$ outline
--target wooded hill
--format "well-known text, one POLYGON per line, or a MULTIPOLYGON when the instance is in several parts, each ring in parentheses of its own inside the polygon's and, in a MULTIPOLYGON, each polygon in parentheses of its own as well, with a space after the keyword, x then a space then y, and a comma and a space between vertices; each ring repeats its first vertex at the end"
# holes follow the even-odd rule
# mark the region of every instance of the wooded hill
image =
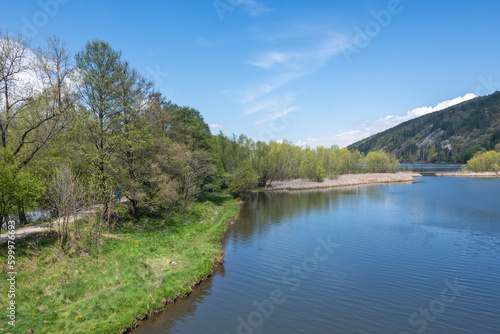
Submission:
POLYGON ((465 162, 474 156, 476 152, 491 150, 500 142, 500 91, 490 95, 476 98, 437 112, 431 113, 403 123, 397 126, 357 142, 349 146, 349 150, 358 150, 364 153, 376 150, 394 154, 403 162, 465 162))

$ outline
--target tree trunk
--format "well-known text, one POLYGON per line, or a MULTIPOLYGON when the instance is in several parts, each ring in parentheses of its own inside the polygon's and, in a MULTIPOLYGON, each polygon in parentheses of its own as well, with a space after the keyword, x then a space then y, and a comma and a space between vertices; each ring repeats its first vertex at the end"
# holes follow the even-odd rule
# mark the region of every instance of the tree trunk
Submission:
POLYGON ((19 222, 20 226, 25 225, 28 223, 27 220, 25 213, 23 209, 19 209, 18 215, 19 219, 19 222))
POLYGON ((130 212, 132 216, 132 217, 136 217, 137 211, 137 204, 136 200, 129 198, 128 198, 130 202, 130 212))

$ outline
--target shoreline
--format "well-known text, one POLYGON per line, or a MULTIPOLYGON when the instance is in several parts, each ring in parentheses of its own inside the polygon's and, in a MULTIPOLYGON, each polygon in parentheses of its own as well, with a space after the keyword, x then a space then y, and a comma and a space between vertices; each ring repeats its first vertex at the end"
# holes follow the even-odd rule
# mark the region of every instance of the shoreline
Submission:
MULTIPOLYGON (((209 272, 189 285, 189 291, 185 293, 179 292, 175 298, 171 299, 163 298, 163 307, 161 308, 150 311, 140 318, 136 317, 136 322, 131 326, 121 331, 120 334, 125 334, 130 333, 141 326, 146 321, 157 315, 161 314, 177 304, 179 302, 190 296, 193 290, 213 276, 219 267, 223 265, 225 257, 225 250, 221 247, 219 255, 215 260, 209 272)), ((242 201, 237 201, 238 212, 225 226, 222 233, 218 236, 218 240, 216 244, 220 245, 220 240, 225 234, 230 226, 233 225, 238 218, 242 207, 245 203, 242 201)))
POLYGON ((437 173, 434 175, 441 177, 458 177, 477 178, 496 178, 500 177, 500 172, 462 172, 458 171, 460 172, 446 173, 437 173))
MULTIPOLYGON (((136 221, 123 220, 117 230, 103 236, 103 245, 98 258, 91 252, 75 258, 68 256, 59 249, 56 235, 43 230, 41 239, 32 235, 27 236, 27 242, 20 242, 17 251, 24 255, 16 259, 23 269, 15 276, 18 287, 19 314, 30 315, 25 317, 16 326, 22 332, 32 329, 37 333, 50 332, 54 333, 85 332, 96 330, 101 333, 129 333, 155 315, 164 311, 190 295, 201 284, 214 275, 224 261, 225 253, 220 241, 230 226, 235 223, 243 203, 222 193, 207 197, 205 202, 196 203, 194 209, 165 219, 154 219, 146 218, 136 221), (36 253, 29 250, 32 239, 41 244, 36 253), (59 291, 68 297, 63 301, 54 291, 59 291), (68 277, 64 276, 67 271, 73 273, 68 277), (125 260, 122 254, 128 254, 125 260)), ((5 296, 0 299, 2 304, 7 300, 5 296)), ((6 244, 0 244, 1 249, 7 248, 6 244)), ((7 278, 3 272, 2 278, 7 278)))
POLYGON ((422 177, 421 174, 413 172, 398 172, 394 173, 376 173, 354 174, 347 174, 338 176, 336 179, 326 179, 322 182, 317 182, 300 179, 285 181, 277 181, 273 182, 266 189, 258 190, 256 191, 272 191, 295 190, 301 190, 322 189, 340 187, 366 185, 386 184, 397 183, 404 183, 413 182, 415 177, 422 177))

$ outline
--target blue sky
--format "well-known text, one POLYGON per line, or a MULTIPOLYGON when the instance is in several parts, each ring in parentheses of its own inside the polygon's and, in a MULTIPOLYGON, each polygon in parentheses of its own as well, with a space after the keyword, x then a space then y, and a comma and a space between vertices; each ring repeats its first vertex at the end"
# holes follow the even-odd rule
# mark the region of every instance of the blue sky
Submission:
POLYGON ((177 104, 190 106, 199 110, 216 133, 221 130, 226 134, 246 134, 257 140, 288 139, 300 145, 345 145, 408 119, 437 110, 477 95, 485 95, 500 89, 500 4, 497 0, 469 1, 402 0, 330 1, 211 0, 201 1, 176 0, 146 1, 45 0, 37 1, 3 1, 0 16, 0 27, 12 33, 22 32, 31 36, 33 47, 42 44, 45 36, 55 34, 65 40, 73 53, 81 50, 89 39, 99 38, 107 41, 144 75, 155 81, 162 93, 177 104))

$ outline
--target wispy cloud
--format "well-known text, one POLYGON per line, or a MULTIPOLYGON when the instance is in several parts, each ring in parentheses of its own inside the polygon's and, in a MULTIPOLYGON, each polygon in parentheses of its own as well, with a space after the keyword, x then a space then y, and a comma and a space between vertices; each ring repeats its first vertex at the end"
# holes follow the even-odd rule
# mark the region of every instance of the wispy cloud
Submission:
POLYGON ((246 105, 250 104, 255 102, 260 103, 259 99, 263 99, 267 98, 266 96, 272 93, 276 90, 286 85, 295 79, 301 77, 306 74, 302 72, 284 72, 271 77, 266 80, 262 83, 257 84, 252 86, 242 93, 242 97, 240 100, 240 102, 246 105))
POLYGON ((287 85, 294 80, 314 73, 320 69, 333 57, 341 53, 347 42, 346 36, 336 33, 329 33, 327 38, 322 42, 310 47, 305 51, 270 51, 262 53, 253 60, 248 63, 254 66, 265 70, 272 71, 272 75, 268 76, 263 82, 247 89, 242 95, 241 102, 247 104, 264 97, 287 85))
MULTIPOLYGON (((281 121, 285 124, 289 124, 288 119, 296 117, 292 114, 301 108, 293 103, 295 94, 288 86, 298 79, 312 74, 320 69, 333 57, 341 53, 347 42, 347 37, 338 33, 327 32, 323 29, 314 29, 306 26, 307 36, 300 35, 306 42, 306 46, 300 50, 293 47, 263 51, 247 63, 263 71, 264 77, 260 82, 250 84, 244 89, 237 93, 239 102, 244 106, 245 114, 257 119, 253 123, 260 128, 270 128, 273 135, 277 135, 275 123, 281 121)), ((302 43, 292 43, 289 45, 298 45, 302 43)), ((283 131, 283 126, 279 126, 280 131, 283 131)))
POLYGON ((316 45, 313 45, 305 51, 270 51, 262 53, 254 60, 249 62, 254 66, 269 70, 280 66, 307 74, 312 73, 320 68, 332 57, 338 54, 340 54, 349 41, 345 35, 337 33, 330 33, 324 41, 316 45))
POLYGON ((266 99, 262 99, 256 103, 250 104, 246 111, 246 115, 261 114, 260 119, 255 122, 256 125, 261 125, 271 121, 289 114, 290 113, 299 109, 299 107, 294 105, 295 95, 287 93, 279 96, 271 97, 266 99))
POLYGON ((271 115, 263 119, 256 122, 256 125, 258 125, 270 122, 271 121, 285 116, 298 109, 300 109, 296 106, 293 106, 289 107, 284 107, 279 111, 277 111, 273 114, 272 112, 271 115))
POLYGON ((472 93, 464 95, 464 96, 442 102, 434 107, 421 107, 410 110, 403 116, 399 116, 389 115, 384 118, 373 120, 368 120, 363 122, 354 129, 347 131, 342 131, 336 134, 328 136, 309 138, 303 141, 299 141, 297 145, 322 146, 328 147, 333 145, 337 145, 340 147, 345 147, 357 141, 361 140, 370 136, 386 130, 406 121, 434 112, 442 110, 455 105, 472 99, 476 97, 476 95, 472 93))
POLYGON ((249 12, 250 15, 254 16, 267 14, 273 11, 272 10, 272 9, 266 6, 266 4, 262 2, 253 0, 238 0, 238 3, 249 12))
POLYGON ((281 52, 273 51, 259 56, 257 60, 252 61, 251 64, 258 67, 266 69, 270 69, 276 65, 283 65, 287 67, 296 68, 300 68, 297 63, 301 59, 303 55, 299 53, 287 52, 281 52))

